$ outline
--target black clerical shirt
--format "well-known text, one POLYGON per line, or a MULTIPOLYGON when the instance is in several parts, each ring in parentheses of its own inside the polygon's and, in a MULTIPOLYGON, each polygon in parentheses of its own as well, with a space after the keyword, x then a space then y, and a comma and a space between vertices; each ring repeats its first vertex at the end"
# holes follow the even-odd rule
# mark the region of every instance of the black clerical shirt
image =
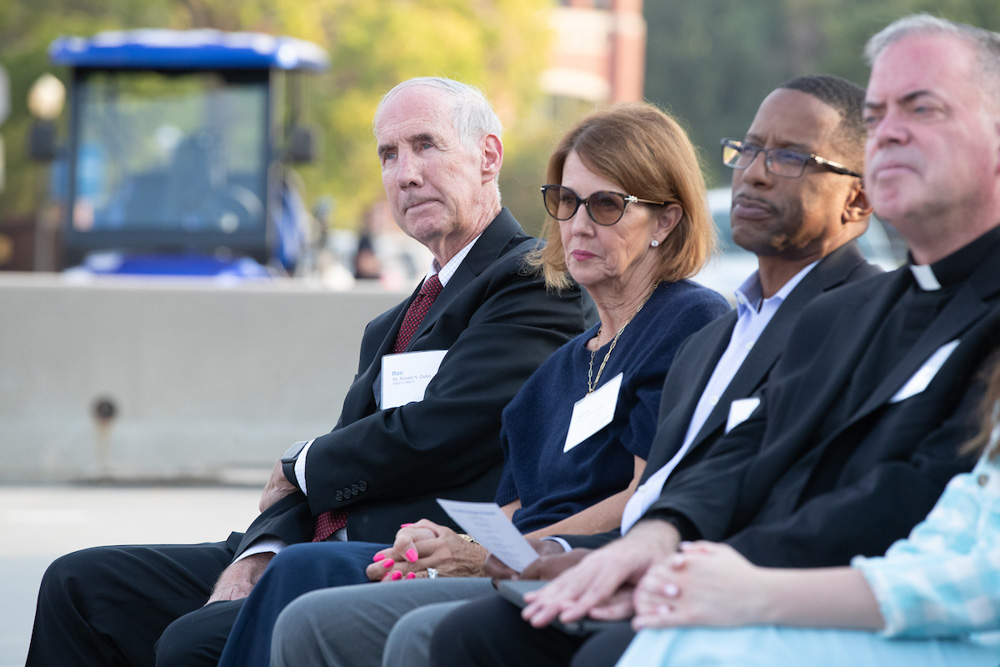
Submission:
MULTIPOLYGON (((867 398, 877 379, 884 377, 898 364, 913 347, 921 335, 941 313, 950 300, 966 283, 1000 243, 1000 228, 994 228, 954 253, 923 269, 926 274, 928 268, 932 277, 919 279, 910 260, 911 281, 887 314, 843 390, 845 398, 830 407, 819 430, 820 434, 836 430, 867 398)), ((809 496, 818 495, 835 487, 842 463, 853 453, 849 446, 842 446, 826 453, 824 464, 817 468, 809 496)), ((878 419, 881 411, 877 410, 867 419, 878 419)), ((843 317, 850 317, 852 313, 844 313, 843 317)))

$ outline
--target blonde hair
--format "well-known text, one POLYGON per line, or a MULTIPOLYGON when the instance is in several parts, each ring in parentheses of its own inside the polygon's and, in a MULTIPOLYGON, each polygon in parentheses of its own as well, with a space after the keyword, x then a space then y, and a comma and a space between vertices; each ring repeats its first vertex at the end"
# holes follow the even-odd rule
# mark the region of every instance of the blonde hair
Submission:
POLYGON ((997 441, 1000 436, 1000 353, 994 353, 991 357, 991 364, 986 365, 992 369, 988 373, 986 390, 979 410, 980 418, 980 427, 978 433, 960 450, 964 454, 980 454, 988 448, 991 448, 989 455, 991 459, 995 459, 1000 453, 1000 445, 997 441))
MULTIPOLYGON (((657 281, 676 281, 693 276, 702 268, 717 246, 717 233, 708 209, 706 189, 697 154, 685 132, 674 119, 648 103, 622 103, 593 112, 584 118, 562 138, 549 160, 547 175, 548 183, 560 184, 566 159, 574 151, 588 169, 620 185, 624 192, 642 199, 679 204, 684 212, 680 221, 659 248, 660 266, 657 281)), ((541 271, 549 288, 564 289, 570 285, 558 221, 548 218, 541 233, 546 242, 527 257, 528 266, 541 271)))

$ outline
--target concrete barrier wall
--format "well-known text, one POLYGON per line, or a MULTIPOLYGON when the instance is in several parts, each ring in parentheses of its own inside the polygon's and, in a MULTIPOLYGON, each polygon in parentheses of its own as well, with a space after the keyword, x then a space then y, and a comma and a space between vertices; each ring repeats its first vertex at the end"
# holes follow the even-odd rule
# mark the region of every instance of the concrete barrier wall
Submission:
POLYGON ((111 478, 126 481, 179 479, 260 482, 290 443, 329 431, 336 422, 345 392, 356 371, 359 345, 365 323, 406 296, 367 286, 337 293, 290 280, 266 285, 225 286, 208 281, 184 279, 119 279, 79 282, 56 274, 0 274, 0 481, 61 481, 111 478))

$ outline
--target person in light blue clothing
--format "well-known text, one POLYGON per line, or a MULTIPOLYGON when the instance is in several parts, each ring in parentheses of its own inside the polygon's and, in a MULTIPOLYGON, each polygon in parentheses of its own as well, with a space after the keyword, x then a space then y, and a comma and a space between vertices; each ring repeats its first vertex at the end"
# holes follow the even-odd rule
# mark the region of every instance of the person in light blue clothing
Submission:
POLYGON ((755 567, 727 545, 704 542, 685 543, 678 554, 651 568, 636 590, 634 626, 641 629, 618 664, 623 667, 710 665, 878 665, 996 667, 1000 660, 1000 404, 1000 364, 993 373, 987 395, 994 406, 990 441, 973 471, 954 477, 928 517, 914 528, 909 537, 894 543, 883 557, 855 557, 848 568, 782 569, 755 567), (654 629, 662 626, 742 626, 737 627, 654 629))

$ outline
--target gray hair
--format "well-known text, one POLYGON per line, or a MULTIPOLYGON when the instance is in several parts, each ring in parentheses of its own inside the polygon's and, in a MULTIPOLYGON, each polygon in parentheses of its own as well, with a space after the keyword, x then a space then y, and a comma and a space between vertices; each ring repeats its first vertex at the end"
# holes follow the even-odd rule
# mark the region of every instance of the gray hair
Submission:
POLYGON ((910 35, 942 35, 951 36, 964 40, 971 46, 978 61, 981 81, 989 90, 994 105, 1000 105, 1000 34, 976 26, 955 22, 925 13, 919 13, 904 17, 893 22, 870 38, 865 46, 864 53, 869 65, 874 65, 875 60, 892 44, 910 35))
POLYGON ((454 128, 462 142, 467 145, 474 145, 483 137, 490 134, 502 137, 503 127, 491 104, 483 92, 478 88, 452 79, 441 77, 417 77, 401 82, 384 95, 377 106, 372 123, 373 131, 377 131, 380 120, 386 106, 398 93, 415 86, 424 86, 434 88, 444 93, 451 98, 454 128))

